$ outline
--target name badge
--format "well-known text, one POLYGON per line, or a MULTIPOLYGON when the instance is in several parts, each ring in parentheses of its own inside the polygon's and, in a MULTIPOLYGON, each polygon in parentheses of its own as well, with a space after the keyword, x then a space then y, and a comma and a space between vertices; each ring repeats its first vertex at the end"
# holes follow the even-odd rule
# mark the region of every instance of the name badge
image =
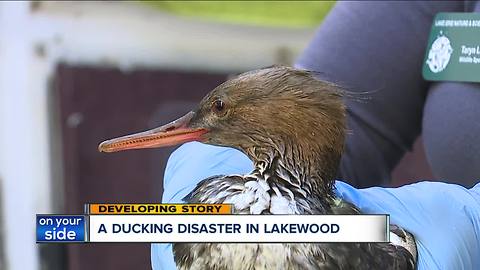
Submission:
POLYGON ((424 61, 422 73, 425 80, 434 81, 480 82, 480 13, 438 13, 434 19, 429 38, 424 61))

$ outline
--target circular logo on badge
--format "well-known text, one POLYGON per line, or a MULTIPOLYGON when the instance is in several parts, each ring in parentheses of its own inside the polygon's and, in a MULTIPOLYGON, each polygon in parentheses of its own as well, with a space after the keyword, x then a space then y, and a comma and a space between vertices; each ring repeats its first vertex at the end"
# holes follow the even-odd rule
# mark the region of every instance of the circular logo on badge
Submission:
POLYGON ((426 62, 432 72, 436 73, 440 72, 445 69, 449 62, 453 49, 448 38, 441 33, 432 44, 428 54, 428 58, 426 62))

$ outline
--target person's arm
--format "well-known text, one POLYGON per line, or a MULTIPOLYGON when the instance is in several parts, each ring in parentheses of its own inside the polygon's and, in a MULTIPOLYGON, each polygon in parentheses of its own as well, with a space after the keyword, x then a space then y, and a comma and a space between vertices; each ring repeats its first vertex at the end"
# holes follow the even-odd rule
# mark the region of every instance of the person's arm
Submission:
MULTIPOLYGON (((421 70, 430 31, 434 16, 439 12, 459 12, 472 11, 464 6, 465 1, 338 1, 318 29, 313 39, 297 60, 295 66, 299 68, 321 72, 329 79, 345 87, 352 92, 367 92, 368 101, 359 102, 354 99, 346 99, 348 111, 348 127, 351 131, 347 138, 346 145, 338 176, 356 187, 366 187, 384 185, 389 183, 392 171, 407 150, 411 149, 415 140, 421 132, 425 101, 430 84, 422 78, 421 70)), ((458 161, 454 162, 446 155, 436 155, 436 160, 443 171, 433 171, 438 178, 462 181, 469 186, 471 178, 465 177, 473 169, 471 163, 458 161), (444 175, 445 168, 457 174, 444 175)), ((457 123, 466 123, 460 129, 434 128, 438 138, 450 138, 462 129, 467 133, 471 131, 467 124, 469 120, 462 120, 462 117, 453 114, 448 119, 457 119, 457 123)), ((477 140, 469 139, 463 145, 479 145, 477 140)), ((471 96, 464 96, 462 104, 472 100, 471 96)), ((452 86, 448 91, 458 93, 452 86)), ((469 107, 475 107, 473 102, 469 102, 469 107)), ((455 88, 462 87, 456 83, 455 88)), ((432 166, 434 170, 438 167, 432 166)))
MULTIPOLYGON (((392 223, 396 224, 406 229, 415 236, 418 250, 418 269, 480 269, 480 184, 470 190, 465 189, 459 186, 439 183, 425 182, 394 189, 383 188, 357 189, 342 182, 337 181, 336 188, 339 196, 355 204, 365 213, 383 213, 390 214, 392 223)), ((163 202, 181 202, 182 198, 192 190, 199 181, 209 176, 221 174, 241 174, 249 172, 252 168, 252 163, 246 156, 237 150, 196 143, 190 143, 182 146, 172 154, 168 162, 164 180, 165 186, 163 202)), ((175 269, 171 245, 167 244, 152 244, 151 257, 153 269, 175 269)))

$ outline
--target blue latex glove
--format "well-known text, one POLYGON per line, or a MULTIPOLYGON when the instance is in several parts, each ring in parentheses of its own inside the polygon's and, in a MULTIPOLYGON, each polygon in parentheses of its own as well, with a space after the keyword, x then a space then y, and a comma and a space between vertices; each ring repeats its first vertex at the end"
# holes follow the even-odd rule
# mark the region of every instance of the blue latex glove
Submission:
POLYGON ((345 183, 337 181, 336 186, 338 195, 346 200, 351 202, 361 209, 364 213, 386 213, 390 214, 392 224, 396 224, 410 232, 415 236, 418 253, 418 269, 480 269, 480 183, 473 188, 469 190, 457 185, 438 182, 422 182, 397 188, 381 188, 377 187, 365 189, 356 189, 345 183))
MULTIPOLYGON (((244 154, 239 151, 234 149, 214 146, 203 144, 196 142, 192 142, 183 145, 172 153, 167 163, 164 178, 164 191, 162 201, 164 203, 183 203, 182 199, 195 188, 198 182, 210 176, 229 174, 242 174, 250 172, 253 168, 253 164, 244 154)), ((176 269, 173 257, 172 248, 172 244, 152 244, 151 249, 151 258, 152 268, 156 270, 167 270, 176 269)))
MULTIPOLYGON (((418 269, 480 269, 480 184, 469 190, 456 185, 433 182, 423 182, 398 188, 382 188, 356 189, 345 183, 337 181, 336 186, 338 195, 356 205, 365 213, 387 213, 391 215, 391 222, 404 228, 415 235, 418 249, 418 269)), ((182 146, 172 154, 168 162, 165 174, 163 203, 182 202, 182 198, 192 190, 200 180, 213 175, 224 174, 241 174, 250 172, 253 166, 250 160, 242 153, 234 149, 212 146, 199 143, 189 143, 182 146)), ((154 270, 163 269, 167 270, 175 269, 171 244, 152 244, 151 253, 152 266, 154 270)))

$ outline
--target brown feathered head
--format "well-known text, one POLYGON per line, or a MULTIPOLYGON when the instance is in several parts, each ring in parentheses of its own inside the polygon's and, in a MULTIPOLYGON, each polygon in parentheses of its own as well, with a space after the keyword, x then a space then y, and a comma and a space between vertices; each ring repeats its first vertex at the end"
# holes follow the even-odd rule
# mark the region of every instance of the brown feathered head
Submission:
POLYGON ((342 90, 334 84, 317 79, 309 72, 281 66, 262 69, 244 73, 218 86, 202 99, 197 109, 164 126, 151 130, 106 141, 100 144, 99 150, 103 152, 112 152, 130 149, 150 148, 174 145, 190 141, 199 141, 204 143, 237 148, 249 156, 256 164, 266 167, 275 166, 276 162, 282 161, 282 166, 292 166, 300 174, 312 178, 320 178, 324 182, 333 182, 343 149, 345 133, 345 110, 342 100, 342 90))

